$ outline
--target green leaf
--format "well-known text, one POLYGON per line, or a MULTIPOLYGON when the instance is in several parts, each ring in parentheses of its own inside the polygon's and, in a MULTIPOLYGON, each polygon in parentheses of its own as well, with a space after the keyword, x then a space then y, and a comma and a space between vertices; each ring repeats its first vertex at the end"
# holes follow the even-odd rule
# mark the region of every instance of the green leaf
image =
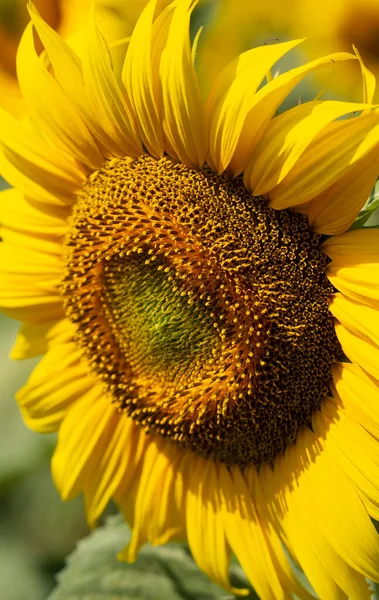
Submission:
MULTIPOLYGON (((148 544, 142 549, 136 562, 132 564, 117 561, 117 554, 130 539, 130 531, 121 518, 117 516, 108 519, 106 525, 96 530, 87 538, 80 542, 76 551, 69 557, 67 566, 58 576, 58 585, 47 600, 232 600, 233 596, 210 581, 199 569, 194 562, 186 546, 174 543, 159 547, 154 547, 148 544)), ((233 562, 231 569, 232 585, 251 589, 239 565, 233 562)), ((258 599, 253 591, 248 599, 258 599)))
POLYGON ((351 230, 355 229, 359 229, 365 226, 366 222, 370 219, 379 208, 379 180, 378 180, 370 195, 368 200, 366 204, 351 227, 351 230))
MULTIPOLYGON (((1 177, 0 178, 0 191, 7 189, 10 187, 5 180, 1 177)), ((1 20, 1 8, 0 10, 0 22, 1 20)), ((1 3, 0 1, 0 5, 1 7, 1 3)))
POLYGON ((362 211, 361 212, 358 217, 353 224, 351 228, 352 229, 359 229, 363 227, 369 219, 373 215, 375 211, 379 209, 379 196, 375 201, 370 204, 369 204, 368 208, 362 211))

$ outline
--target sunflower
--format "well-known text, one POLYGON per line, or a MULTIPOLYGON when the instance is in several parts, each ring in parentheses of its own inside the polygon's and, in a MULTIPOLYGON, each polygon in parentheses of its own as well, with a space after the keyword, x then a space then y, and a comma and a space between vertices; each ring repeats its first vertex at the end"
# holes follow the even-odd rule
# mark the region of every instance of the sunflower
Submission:
POLYGON ((283 100, 308 73, 358 58, 353 54, 335 53, 271 78, 265 76, 280 58, 300 44, 301 40, 256 47, 241 55, 220 73, 204 103, 194 67, 198 34, 192 44, 189 31, 195 0, 148 3, 134 28, 119 78, 112 68, 112 56, 92 14, 78 54, 29 6, 31 20, 20 42, 17 61, 19 83, 30 118, 20 122, 2 110, 0 169, 13 188, 2 192, 0 215, 2 226, 0 297, 4 312, 23 322, 11 355, 16 359, 44 355, 17 397, 26 425, 41 432, 59 431, 52 463, 53 478, 64 500, 83 492, 90 525, 94 525, 112 498, 133 527, 132 540, 119 557, 133 562, 143 543, 162 544, 171 539, 187 539, 195 560, 208 577, 235 594, 247 593, 230 585, 228 567, 234 553, 261 599, 312 598, 296 577, 292 562, 298 563, 321 599, 370 598, 367 579, 379 580, 379 543, 371 518, 379 518, 378 438, 379 434, 379 230, 348 230, 364 204, 379 172, 379 109, 372 104, 374 80, 362 63, 365 102, 312 101, 275 115, 283 100), (35 31, 45 49, 39 56, 34 47, 35 31))

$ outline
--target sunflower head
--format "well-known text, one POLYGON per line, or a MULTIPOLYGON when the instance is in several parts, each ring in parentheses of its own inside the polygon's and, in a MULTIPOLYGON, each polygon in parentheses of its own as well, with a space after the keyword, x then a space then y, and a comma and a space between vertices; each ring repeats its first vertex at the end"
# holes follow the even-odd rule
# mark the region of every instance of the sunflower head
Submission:
POLYGON ((369 517, 379 517, 379 476, 375 456, 379 417, 376 405, 362 396, 379 398, 378 340, 377 323, 379 240, 376 231, 347 231, 364 204, 378 174, 379 112, 372 102, 375 82, 357 54, 336 53, 271 78, 266 76, 279 59, 302 40, 254 48, 241 55, 220 73, 204 103, 194 64, 198 35, 192 44, 190 29, 195 0, 149 3, 137 21, 120 70, 114 67, 113 56, 100 31, 94 10, 80 44, 67 43, 44 22, 34 7, 18 51, 18 78, 31 119, 19 122, 2 112, 0 168, 15 189, 2 193, 12 199, 1 208, 4 265, 0 285, 0 300, 6 311, 24 322, 13 353, 14 357, 46 354, 18 398, 26 423, 42 431, 60 430, 52 475, 65 499, 83 491, 91 524, 96 521, 112 497, 134 527, 133 540, 121 556, 133 561, 143 542, 162 543, 173 537, 187 537, 195 560, 213 579, 232 592, 227 569, 233 551, 262 599, 309 597, 292 572, 286 551, 299 563, 322 598, 369 597, 365 577, 377 578, 378 541, 369 517), (361 65, 364 103, 313 100, 276 114, 286 97, 307 74, 346 61, 361 65), (324 494, 324 481, 333 482, 339 495, 324 494), (359 462, 352 450, 351 438, 362 453, 359 462), (35 32, 44 48, 40 55, 35 49, 35 32), (346 539, 356 544, 352 556, 347 550, 346 539), (327 551, 334 569, 322 559, 327 551), (356 540, 357 531, 365 531, 361 543, 356 540))
POLYGON ((242 466, 271 461, 295 439, 301 426, 310 425, 313 411, 319 408, 329 386, 331 364, 341 352, 327 302, 334 289, 324 274, 328 259, 320 247, 322 235, 310 232, 305 215, 272 210, 263 198, 251 196, 240 180, 214 174, 207 166, 196 172, 167 158, 157 159, 145 156, 136 160, 116 159, 91 177, 78 196, 65 246, 66 274, 62 290, 67 315, 78 328, 78 341, 117 404, 148 431, 154 431, 207 457, 242 466))

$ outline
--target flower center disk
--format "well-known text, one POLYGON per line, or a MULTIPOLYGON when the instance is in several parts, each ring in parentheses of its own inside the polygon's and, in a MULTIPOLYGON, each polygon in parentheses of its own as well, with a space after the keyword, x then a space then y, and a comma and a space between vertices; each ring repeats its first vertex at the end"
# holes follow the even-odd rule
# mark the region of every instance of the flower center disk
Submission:
POLYGON ((102 170, 91 176, 78 197, 65 247, 66 273, 62 288, 67 316, 77 325, 77 341, 85 350, 90 365, 121 409, 148 431, 158 433, 183 447, 231 465, 270 462, 296 439, 300 427, 311 424, 312 413, 319 408, 330 383, 331 364, 341 354, 327 302, 334 290, 324 274, 328 259, 320 248, 321 236, 310 232, 304 215, 270 209, 264 199, 250 196, 241 179, 230 180, 207 169, 195 172, 166 158, 159 160, 146 156, 137 160, 121 159, 110 161, 102 170))

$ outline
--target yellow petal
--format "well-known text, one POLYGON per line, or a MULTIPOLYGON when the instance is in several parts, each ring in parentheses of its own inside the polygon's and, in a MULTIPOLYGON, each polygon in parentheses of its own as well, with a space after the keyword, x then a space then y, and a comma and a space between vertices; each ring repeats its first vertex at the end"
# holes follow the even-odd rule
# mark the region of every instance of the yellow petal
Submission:
POLYGON ((69 406, 72 404, 92 387, 93 381, 87 374, 86 369, 80 361, 82 354, 73 342, 60 343, 56 341, 34 370, 26 385, 19 390, 16 397, 26 424, 32 429, 42 432, 56 431, 64 418, 69 406))
MULTIPOLYGON (((323 448, 316 468, 310 469, 311 476, 302 488, 305 493, 314 499, 319 510, 318 515, 314 517, 320 532, 342 560, 353 569, 364 576, 377 580, 379 573, 379 538, 355 488, 337 464, 327 439, 321 442, 322 438, 328 438, 328 426, 318 412, 313 419, 312 424, 323 448), (333 489, 333 494, 326 494, 321 485, 326 485, 328 489, 333 489)), ((332 426, 338 427, 339 414, 333 409, 336 421, 332 426)), ((326 410, 327 400, 323 409, 326 410)), ((350 593, 351 598, 355 595, 350 593)))
POLYGON ((142 140, 149 153, 158 158, 163 156, 164 149, 162 119, 154 79, 156 75, 152 68, 153 22, 156 9, 156 1, 152 0, 143 11, 134 29, 128 48, 123 69, 122 79, 134 111, 142 140))
MULTIPOLYGON (((127 442, 131 447, 128 453, 128 468, 127 475, 120 482, 119 486, 114 495, 114 500, 127 521, 134 527, 136 512, 136 503, 142 471, 144 467, 144 457, 151 442, 155 443, 155 438, 147 434, 136 424, 127 442)), ((129 544, 118 554, 118 560, 129 561, 129 544)), ((177 483, 180 482, 180 478, 175 478, 174 489, 178 487, 177 483)), ((181 489, 181 501, 180 505, 183 506, 183 494, 181 489)))
POLYGON ((22 325, 17 335, 16 340, 10 354, 10 358, 17 360, 39 356, 45 353, 48 348, 46 338, 46 336, 51 329, 56 325, 56 321, 44 323, 28 323, 22 325))
POLYGON ((134 474, 132 454, 135 448, 135 437, 139 437, 142 434, 139 428, 132 419, 128 418, 126 414, 121 414, 115 422, 115 427, 107 445, 103 450, 101 454, 100 459, 90 478, 86 477, 86 482, 83 488, 86 505, 87 518, 90 526, 94 527, 97 521, 107 506, 109 502, 116 494, 122 483, 127 479, 131 479, 134 474))
POLYGON ((50 321, 42 323, 26 323, 22 324, 13 347, 11 351, 10 356, 13 360, 17 360, 34 357, 43 354, 48 351, 51 345, 64 342, 69 341, 73 338, 75 331, 74 326, 65 319, 58 321, 50 321))
POLYGON ((285 112, 273 119, 267 127, 263 138, 257 147, 250 173, 250 184, 252 192, 256 196, 268 193, 284 179, 295 165, 314 138, 330 123, 342 116, 363 109, 365 105, 346 102, 332 101, 314 101, 299 105, 285 112))
POLYGON ((180 466, 183 459, 183 452, 179 449, 170 449, 166 446, 163 453, 167 455, 162 481, 159 485, 160 503, 154 502, 154 513, 148 529, 148 538, 153 545, 159 545, 167 543, 170 539, 178 539, 182 540, 184 537, 184 530, 183 521, 180 516, 183 511, 183 502, 178 501, 176 492, 177 482, 180 477, 180 466))
POLYGON ((379 515, 379 463, 377 459, 377 442, 351 416, 344 408, 341 402, 337 397, 330 402, 325 402, 320 416, 328 430, 328 437, 330 448, 335 460, 355 486, 370 516, 377 519, 379 515))
POLYGON ((267 502, 278 521, 278 526, 291 544, 292 552, 320 597, 332 600, 336 598, 370 598, 368 586, 363 575, 370 571, 375 578, 377 566, 374 557, 378 552, 377 536, 358 494, 349 480, 337 464, 328 442, 328 427, 323 426, 316 412, 313 426, 317 434, 307 429, 300 432, 296 444, 287 448, 285 456, 276 458, 274 470, 267 466, 262 470, 261 478, 267 502), (349 554, 349 547, 358 536, 359 550, 349 554), (325 494, 325 484, 336 493, 325 494), (329 564, 333 564, 332 571, 329 564))
POLYGON ((44 134, 57 146, 92 169, 97 169, 102 165, 103 159, 93 138, 76 110, 65 95, 58 84, 43 65, 34 48, 33 27, 31 23, 27 26, 20 43, 17 56, 17 69, 19 82, 27 108, 34 121, 44 134))
MULTIPOLYGON (((0 303, 6 313, 10 316, 31 322, 37 322, 50 321, 61 318, 63 311, 62 301, 58 288, 62 274, 61 257, 56 255, 23 245, 12 243, 8 240, 3 242, 0 246, 0 303)), ((31 239, 27 236, 23 236, 28 240, 31 239)), ((7 234, 3 230, 3 236, 7 234)))
POLYGON ((376 306, 379 299, 379 263, 372 259, 362 257, 360 260, 359 255, 355 258, 349 258, 344 266, 333 262, 328 265, 327 272, 327 276, 334 287, 348 297, 363 303, 376 306))
POLYGON ((341 562, 333 551, 320 534, 316 537, 313 532, 314 524, 309 509, 312 501, 301 496, 301 486, 303 482, 300 478, 306 476, 308 470, 316 466, 299 456, 299 448, 297 443, 293 450, 288 448, 284 457, 278 457, 275 462, 275 468, 273 472, 269 465, 263 465, 260 474, 266 500, 271 512, 276 519, 277 526, 285 540, 286 547, 290 544, 292 555, 307 577, 313 587, 321 598, 331 600, 337 599, 346 600, 346 596, 335 581, 334 574, 330 569, 330 564, 336 565, 341 562))
POLYGON ((166 46, 163 52, 160 67, 160 73, 163 102, 164 130, 170 144, 181 161, 190 168, 203 166, 207 152, 204 108, 201 100, 198 82, 193 63, 189 34, 191 14, 198 0, 183 0, 176 5, 169 28, 166 46))
POLYGON ((377 379, 379 379, 379 350, 378 346, 365 339, 354 334, 340 323, 336 323, 335 326, 336 333, 343 351, 350 361, 354 362, 360 366, 371 375, 377 379))
POLYGON ((273 519, 266 501, 262 484, 262 474, 257 472, 255 467, 245 468, 245 474, 248 481, 249 487, 259 515, 259 520, 267 542, 274 565, 284 589, 288 591, 295 596, 303 600, 311 600, 315 597, 306 590, 297 578, 289 562, 288 557, 285 552, 279 533, 282 533, 277 526, 275 519, 273 519))
MULTIPOLYGON (((54 255, 60 258, 63 252, 62 239, 52 236, 46 236, 21 232, 14 229, 3 226, 1 229, 1 234, 3 242, 12 246, 15 251, 15 256, 19 258, 19 255, 22 262, 22 252, 24 252, 27 264, 29 262, 28 249, 42 253, 45 255, 54 255)), ((56 271, 58 278, 61 273, 62 263, 56 260, 56 271)), ((6 271, 8 270, 6 265, 4 265, 6 271)), ((38 272, 38 265, 34 265, 37 269, 38 272)), ((46 264, 52 264, 52 260, 50 263, 46 262, 46 264)))
POLYGON ((100 123, 109 139, 113 141, 114 147, 113 151, 116 156, 139 156, 142 152, 142 147, 134 121, 134 116, 123 95, 112 68, 109 52, 105 45, 97 26, 93 10, 92 9, 91 22, 88 30, 86 50, 83 59, 83 74, 89 100, 95 120, 100 123))
POLYGON ((270 205, 276 209, 282 209, 306 202, 316 197, 323 192, 346 174, 362 159, 372 160, 371 153, 379 144, 379 115, 375 112, 366 112, 359 116, 341 121, 332 122, 327 126, 313 139, 290 172, 275 188, 270 191, 270 205))
POLYGON ((316 412, 312 422, 317 441, 313 449, 308 445, 315 438, 311 431, 299 437, 296 450, 292 453, 293 459, 297 459, 299 478, 296 493, 299 501, 297 505, 299 519, 308 529, 311 544, 316 550, 324 564, 333 564, 332 574, 336 582, 349 597, 369 598, 368 586, 363 576, 377 578, 378 567, 377 558, 379 547, 377 535, 368 515, 354 486, 336 462, 328 440, 328 427, 323 424, 321 416, 316 412), (333 494, 325 494, 322 484, 333 490, 333 494), (311 501, 318 510, 310 511, 308 507, 311 501))
MULTIPOLYGON (((54 206, 67 207, 72 203, 72 195, 62 197, 49 191, 29 178, 23 171, 24 167, 24 160, 16 156, 11 152, 2 147, 0 142, 0 171, 3 177, 9 184, 18 188, 18 190, 34 201, 54 206)), ((29 164, 29 169, 33 168, 29 164)))
POLYGON ((53 149, 45 142, 31 129, 22 124, 0 108, 1 127, 0 132, 0 148, 2 147, 3 160, 0 160, 0 167, 3 175, 13 186, 18 187, 28 195, 30 188, 34 196, 44 198, 47 194, 49 200, 59 204, 71 204, 73 200, 73 195, 80 187, 84 179, 84 175, 67 155, 56 148, 53 149), (32 188, 27 187, 29 180, 32 188))
POLYGON ((221 463, 220 468, 220 482, 219 486, 221 499, 225 531, 227 540, 248 578, 259 596, 271 600, 284 597, 282 586, 274 566, 264 534, 260 524, 256 508, 249 493, 246 483, 239 467, 233 467, 229 470, 221 463))
POLYGON ((358 422, 375 437, 379 440, 379 388, 378 381, 371 377, 356 364, 346 363, 339 363, 333 366, 332 372, 334 385, 339 396, 342 400, 345 410, 351 414, 351 418, 354 418, 358 422))
POLYGON ((216 491, 219 486, 216 464, 210 460, 205 460, 199 457, 193 458, 188 468, 186 483, 187 487, 186 502, 186 522, 187 536, 191 551, 198 565, 211 579, 230 592, 244 596, 248 590, 234 590, 231 586, 229 579, 229 572, 230 554, 228 550, 222 518, 220 502, 216 491))
POLYGON ((345 232, 351 226, 366 202, 378 176, 379 170, 379 158, 377 149, 374 149, 371 154, 353 164, 341 178, 312 200, 308 209, 309 224, 314 231, 331 236, 345 232), (346 190, 350 191, 346 195, 346 190))
POLYGON ((78 106, 81 110, 85 110, 86 95, 81 65, 80 60, 75 53, 70 47, 42 18, 32 2, 28 1, 28 8, 33 24, 45 48, 54 70, 54 76, 66 94, 71 100, 75 100, 78 106))
POLYGON ((29 235, 22 232, 15 231, 4 226, 1 228, 1 232, 3 243, 0 247, 2 254, 3 261, 1 265, 2 272, 13 274, 42 273, 59 279, 62 275, 62 254, 63 252, 62 243, 55 239, 47 237, 29 235))
POLYGON ((67 218, 69 213, 65 207, 46 205, 27 200, 19 190, 10 188, 1 192, 0 197, 0 223, 3 227, 24 233, 39 236, 49 236, 52 238, 62 238, 66 233, 68 226, 67 218))
POLYGON ((339 322, 353 334, 379 347, 379 313, 377 309, 360 303, 345 297, 341 294, 336 294, 333 299, 329 307, 330 311, 339 322))
MULTIPOLYGON (((224 69, 215 83, 209 95, 206 105, 206 112, 210 138, 209 143, 210 158, 220 174, 229 166, 235 152, 240 137, 247 126, 246 120, 256 103, 255 93, 267 73, 276 62, 291 49, 299 44, 302 40, 257 47, 242 54, 224 69)), ((255 133, 249 131, 249 137, 255 133)))
POLYGON ((122 553, 123 558, 130 562, 134 562, 142 545, 148 541, 154 544, 163 543, 172 537, 178 529, 178 518, 175 506, 166 506, 165 518, 159 524, 159 505, 156 501, 157 495, 161 493, 167 486, 166 478, 172 481, 172 471, 175 461, 175 457, 178 453, 177 448, 170 446, 161 438, 151 438, 145 449, 142 468, 138 484, 138 490, 136 499, 132 538, 127 548, 122 553))
POLYGON ((33 24, 45 48, 47 56, 53 68, 54 77, 73 106, 80 115, 86 126, 92 134, 97 143, 100 152, 103 157, 111 157, 114 145, 113 140, 109 138, 101 123, 97 120, 91 109, 83 74, 81 61, 72 49, 47 23, 45 23, 32 3, 29 2, 28 7, 33 24))
POLYGON ((104 451, 112 437, 113 432, 116 427, 119 417, 117 410, 108 397, 104 393, 102 385, 98 385, 89 377, 90 389, 83 395, 81 394, 69 408, 59 430, 58 443, 52 459, 52 472, 55 483, 64 499, 69 499, 74 497, 84 488, 95 471, 104 451))
POLYGON ((252 107, 247 116, 230 168, 235 176, 245 170, 244 181, 247 188, 251 190, 250 179, 250 172, 254 164, 254 160, 255 148, 262 137, 268 124, 278 108, 299 82, 309 73, 325 68, 335 68, 337 62, 355 59, 354 55, 347 53, 336 53, 321 58, 284 73, 275 78, 257 92, 254 97, 252 107))
POLYGON ((323 243, 323 249, 333 262, 335 266, 342 266, 350 263, 352 259, 362 264, 375 261, 379 262, 379 229, 365 228, 363 229, 350 231, 343 234, 331 237, 323 243))
POLYGON ((373 73, 365 66, 360 54, 357 48, 353 45, 354 51, 360 63, 362 74, 363 96, 363 102, 368 103, 368 104, 372 103, 375 92, 376 84, 376 79, 373 73))

